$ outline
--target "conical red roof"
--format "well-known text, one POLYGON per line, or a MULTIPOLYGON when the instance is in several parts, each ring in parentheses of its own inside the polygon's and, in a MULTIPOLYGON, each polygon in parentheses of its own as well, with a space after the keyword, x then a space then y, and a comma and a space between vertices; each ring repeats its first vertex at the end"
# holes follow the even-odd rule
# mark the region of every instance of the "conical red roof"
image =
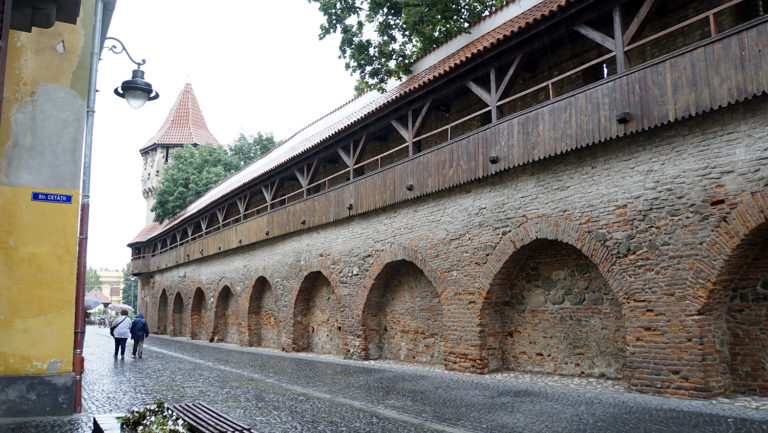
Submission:
POLYGON ((190 83, 186 83, 161 128, 140 150, 141 154, 156 146, 181 146, 187 144, 197 145, 208 144, 218 148, 220 144, 209 131, 190 83))

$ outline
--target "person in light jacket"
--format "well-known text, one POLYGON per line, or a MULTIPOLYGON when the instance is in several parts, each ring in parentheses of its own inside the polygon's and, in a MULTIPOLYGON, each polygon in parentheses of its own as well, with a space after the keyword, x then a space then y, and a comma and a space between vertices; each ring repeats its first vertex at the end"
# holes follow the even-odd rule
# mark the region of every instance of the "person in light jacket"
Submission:
POLYGON ((133 342, 132 356, 142 358, 143 352, 143 346, 144 340, 149 334, 148 326, 143 314, 140 312, 133 321, 130 330, 133 342))
POLYGON ((113 323, 114 328, 113 336, 115 341, 114 358, 117 358, 118 350, 120 350, 121 358, 124 358, 124 355, 127 341, 131 334, 130 330, 131 328, 131 320, 128 316, 128 311, 124 308, 121 312, 121 317, 114 320, 113 323))

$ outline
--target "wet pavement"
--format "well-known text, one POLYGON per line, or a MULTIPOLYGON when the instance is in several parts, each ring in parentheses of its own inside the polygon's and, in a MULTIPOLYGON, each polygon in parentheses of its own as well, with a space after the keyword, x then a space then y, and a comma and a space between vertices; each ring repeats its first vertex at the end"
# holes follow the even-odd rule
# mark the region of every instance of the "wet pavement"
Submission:
POLYGON ((260 432, 670 432, 768 432, 768 399, 718 399, 707 401, 684 400, 630 393, 616 382, 593 379, 566 378, 506 373, 483 376, 446 372, 439 368, 380 361, 366 362, 346 361, 335 357, 306 354, 287 354, 277 351, 156 336, 147 338, 143 360, 130 357, 130 342, 125 360, 112 358, 112 341, 107 329, 89 326, 86 335, 85 351, 86 369, 83 379, 83 414, 71 417, 16 420, 0 420, 0 432, 91 432, 93 414, 121 413, 159 398, 169 403, 204 402, 260 432))

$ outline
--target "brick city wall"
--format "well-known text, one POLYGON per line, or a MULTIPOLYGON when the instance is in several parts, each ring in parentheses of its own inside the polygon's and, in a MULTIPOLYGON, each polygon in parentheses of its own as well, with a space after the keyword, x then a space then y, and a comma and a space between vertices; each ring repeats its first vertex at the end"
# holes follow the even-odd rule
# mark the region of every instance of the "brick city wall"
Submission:
POLYGON ((339 222, 142 275, 142 306, 153 330, 192 338, 300 351, 330 353, 353 359, 384 359, 443 364, 447 369, 480 373, 508 369, 546 373, 621 378, 634 390, 703 398, 729 391, 766 393, 766 231, 768 204, 766 168, 768 99, 760 98, 666 126, 519 167, 479 181, 339 222), (757 338, 761 346, 745 344, 757 338))

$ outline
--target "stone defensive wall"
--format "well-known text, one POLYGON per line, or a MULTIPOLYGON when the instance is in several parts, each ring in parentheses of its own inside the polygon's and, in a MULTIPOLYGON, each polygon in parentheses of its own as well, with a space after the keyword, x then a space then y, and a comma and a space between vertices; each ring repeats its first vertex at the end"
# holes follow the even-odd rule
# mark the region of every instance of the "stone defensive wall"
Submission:
MULTIPOLYGON (((454 74, 390 109, 369 124, 356 123, 324 140, 320 150, 310 150, 321 162, 305 157, 243 184, 159 227, 150 227, 132 242, 132 272, 140 276, 140 309, 146 312, 152 332, 208 341, 337 355, 350 359, 381 359, 442 365, 449 370, 477 373, 513 371, 620 379, 636 391, 691 397, 709 397, 726 393, 768 395, 768 96, 768 21, 761 15, 745 15, 743 2, 680 2, 679 9, 655 9, 664 16, 682 15, 645 32, 696 34, 679 24, 703 15, 707 34, 666 53, 631 52, 631 44, 577 72, 607 70, 606 75, 570 90, 552 91, 565 71, 586 63, 574 60, 543 82, 546 98, 510 108, 522 90, 498 91, 494 71, 483 79, 454 74), (349 168, 347 178, 334 185, 332 169, 323 173, 322 150, 343 148, 349 168), (446 124, 463 131, 437 143, 413 132, 419 128, 443 131, 446 124), (246 205, 248 190, 263 192, 264 207, 246 205), (367 139, 373 156, 355 160, 356 145, 367 139), (293 191, 274 191, 279 180, 295 174, 293 191), (312 189, 312 171, 317 165, 325 184, 312 189), (393 149, 405 149, 405 155, 382 164, 393 149), (458 121, 482 111, 472 128, 458 121), (463 90, 438 93, 453 83, 463 90), (617 58, 627 48, 627 65, 617 58), (379 158, 376 169, 364 165, 379 158)), ((563 24, 608 30, 622 12, 631 30, 636 16, 652 13, 653 1, 602 3, 564 1, 565 7, 552 9, 563 24), (578 17, 593 10, 585 22, 578 17)), ((549 65, 542 57, 521 70, 518 83, 566 58, 554 56, 549 65)), ((505 72, 522 64, 512 43, 496 52, 509 61, 498 69, 505 72)), ((486 57, 473 66, 488 72, 486 57)), ((603 55, 585 52, 584 58, 601 59, 603 55)))

